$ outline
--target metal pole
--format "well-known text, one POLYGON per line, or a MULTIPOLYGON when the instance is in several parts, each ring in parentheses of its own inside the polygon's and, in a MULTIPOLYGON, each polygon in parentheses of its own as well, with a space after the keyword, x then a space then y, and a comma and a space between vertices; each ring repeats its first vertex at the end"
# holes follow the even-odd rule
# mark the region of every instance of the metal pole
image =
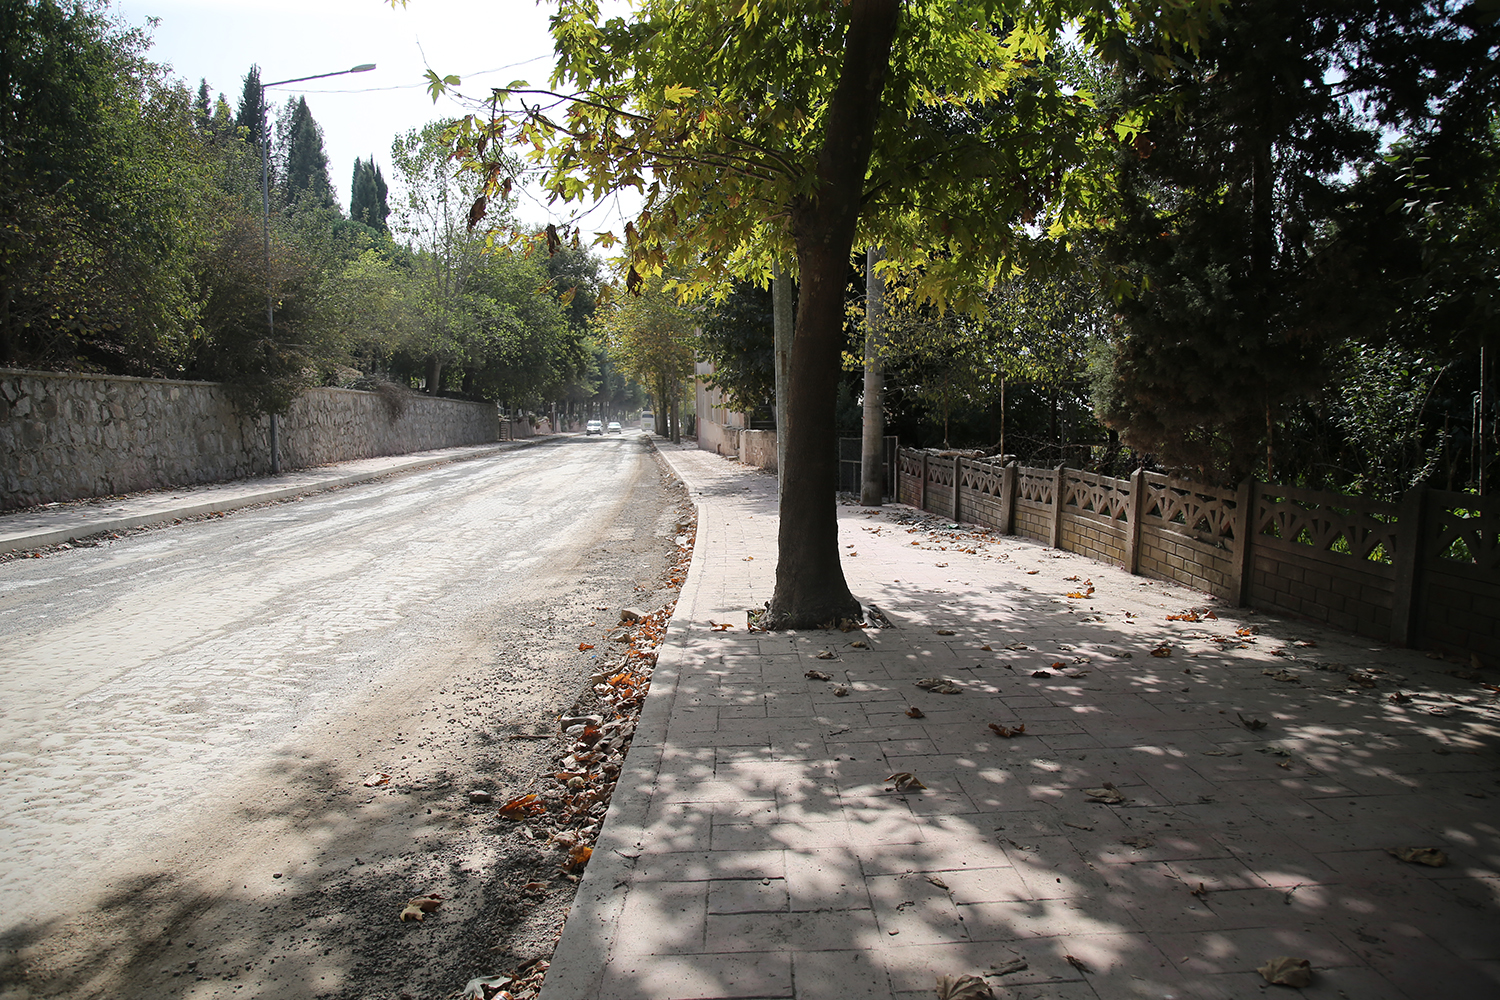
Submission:
MULTIPOLYGON (((362 64, 351 69, 260 84, 258 96, 262 120, 259 126, 262 168, 263 242, 266 289, 266 311, 268 338, 268 350, 274 343, 274 294, 269 233, 269 187, 268 150, 270 133, 268 107, 264 91, 269 87, 355 73, 367 72, 376 68, 375 64, 362 64)), ((281 472, 279 448, 279 418, 273 412, 270 416, 269 437, 271 472, 275 476, 281 472)))
MULTIPOLYGON (((262 119, 259 126, 262 166, 263 240, 266 292, 266 312, 268 336, 267 347, 268 351, 274 344, 274 295, 269 234, 269 206, 268 155, 269 133, 268 110, 265 94, 265 85, 259 88, 259 102, 262 119)), ((271 474, 276 475, 281 472, 279 449, 279 423, 277 414, 271 413, 269 435, 271 474)))
POLYGON ((872 246, 867 249, 866 277, 867 287, 866 332, 862 432, 860 503, 865 506, 882 506, 885 484, 883 400, 883 361, 881 357, 885 328, 883 317, 883 279, 875 272, 882 255, 880 247, 872 246))

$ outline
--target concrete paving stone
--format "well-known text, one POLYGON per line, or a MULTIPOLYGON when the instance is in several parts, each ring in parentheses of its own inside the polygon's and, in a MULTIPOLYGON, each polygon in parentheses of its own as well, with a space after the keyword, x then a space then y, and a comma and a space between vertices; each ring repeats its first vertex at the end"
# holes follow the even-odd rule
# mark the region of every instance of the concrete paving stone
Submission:
POLYGON ((1414 997, 1441 997, 1480 1000, 1500 995, 1500 965, 1457 958, 1450 952, 1430 942, 1411 942, 1384 937, 1377 943, 1368 943, 1356 938, 1349 943, 1365 960, 1370 968, 1392 986, 1414 997))
POLYGON ((924 874, 904 873, 897 875, 877 875, 867 877, 873 912, 880 932, 887 937, 901 937, 903 945, 966 942, 969 938, 958 910, 947 892, 928 881, 924 874))
POLYGON ((859 856, 845 845, 784 851, 783 859, 789 896, 789 908, 792 912, 851 909, 869 909, 870 903, 859 856))
POLYGON ((878 963, 878 955, 868 950, 827 950, 823 951, 797 951, 792 954, 793 977, 796 1000, 893 1000, 888 974, 878 963))
POLYGON ((751 695, 747 704, 721 704, 718 708, 718 719, 723 720, 752 719, 766 719, 768 715, 767 706, 763 695, 751 695))
POLYGON ((707 850, 657 851, 643 847, 631 872, 632 882, 705 882, 716 879, 736 879, 786 878, 785 852, 778 849, 755 851, 711 851, 707 850))
POLYGON ((925 824, 905 810, 862 808, 851 808, 846 806, 845 812, 848 819, 848 844, 855 849, 866 846, 919 844, 926 842, 925 824))
POLYGON ((1257 876, 1240 861, 1232 857, 1208 858, 1194 858, 1170 860, 1163 862, 1168 871, 1179 880, 1185 889, 1190 892, 1201 888, 1209 894, 1232 890, 1264 890, 1270 888, 1268 884, 1257 876))
MULTIPOLYGON (((716 821, 725 821, 766 826, 778 822, 777 800, 773 797, 767 798, 751 797, 751 790, 760 794, 770 790, 757 780, 727 782, 733 788, 737 788, 743 797, 726 799, 720 798, 708 802, 711 817, 716 821)), ((716 774, 723 773, 716 770, 716 774)))
POLYGON ((703 941, 703 929, 707 913, 708 881, 685 882, 643 882, 631 885, 620 913, 620 927, 630 929, 615 945, 615 951, 645 954, 701 951, 703 941))
POLYGON ((708 914, 763 913, 784 913, 789 911, 789 895, 786 879, 779 877, 764 876, 759 878, 717 879, 710 881, 708 895, 708 914))
POLYGON ((714 850, 814 849, 851 843, 850 826, 843 818, 831 818, 826 820, 793 822, 785 821, 773 827, 761 827, 726 824, 715 824, 712 830, 712 845, 714 850))
POLYGON ((933 859, 937 864, 925 873, 934 875, 947 884, 951 898, 956 905, 996 902, 1015 902, 1031 899, 1025 883, 1012 865, 988 867, 950 867, 956 859, 950 856, 933 859))
POLYGON ((743 997, 761 1000, 793 1000, 790 954, 773 952, 699 955, 653 954, 612 955, 600 988, 600 996, 616 1000, 738 1000, 743 997))
POLYGON ((1416 882, 1466 881, 1476 877, 1496 877, 1497 872, 1466 853, 1461 847, 1444 843, 1434 843, 1430 840, 1417 843, 1404 843, 1389 841, 1391 849, 1413 846, 1436 846, 1449 855, 1449 863, 1442 867, 1432 867, 1421 864, 1403 862, 1387 853, 1386 849, 1319 852, 1316 857, 1338 873, 1337 881, 1353 880, 1362 882, 1371 872, 1377 872, 1394 884, 1410 884, 1416 882))
POLYGON ((709 913, 706 936, 708 950, 728 953, 750 951, 825 952, 843 952, 881 946, 880 933, 872 910, 866 909, 787 912, 709 913))
POLYGON ((938 975, 984 975, 1014 959, 1026 961, 1027 969, 986 979, 990 984, 1005 989, 999 995, 1006 998, 1022 995, 1016 991, 1042 986, 1041 991, 1031 995, 1041 998, 1076 996, 1098 1000, 1098 996, 1079 971, 1069 965, 1061 955, 1054 955, 1048 941, 1036 938, 1004 942, 990 941, 916 945, 909 942, 890 941, 880 956, 896 996, 919 996, 931 1000, 938 975), (1088 992, 1069 993, 1070 987, 1088 992))
POLYGON ((1432 883, 1436 886, 1453 895, 1460 907, 1471 911, 1500 913, 1500 878, 1489 876, 1477 876, 1462 880, 1452 880, 1432 883))
POLYGON ((1184 977, 1252 971, 1271 958, 1285 955, 1309 960, 1315 969, 1339 967, 1366 968, 1365 961, 1348 949, 1336 936, 1317 928, 1272 925, 1237 928, 1218 928, 1196 932, 1173 932, 1154 934, 1153 941, 1184 977))
POLYGON ((652 797, 645 818, 647 832, 654 835, 670 835, 678 831, 696 829, 711 822, 712 816, 712 802, 693 796, 693 792, 683 792, 678 795, 664 794, 652 797))
POLYGON ((784 720, 791 719, 800 720, 816 714, 814 703, 810 696, 801 691, 787 692, 778 690, 765 692, 764 697, 765 710, 767 718, 784 720))

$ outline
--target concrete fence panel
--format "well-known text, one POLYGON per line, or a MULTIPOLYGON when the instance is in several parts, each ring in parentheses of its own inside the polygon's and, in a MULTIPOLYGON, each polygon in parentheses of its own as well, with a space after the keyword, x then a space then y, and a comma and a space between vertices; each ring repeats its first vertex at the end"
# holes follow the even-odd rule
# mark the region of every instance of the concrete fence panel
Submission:
POLYGON ((1118 565, 1131 572, 1179 583, 1235 603, 1287 613, 1400 645, 1421 644, 1500 658, 1500 499, 1416 488, 1399 504, 1360 497, 1248 482, 1228 491, 1141 470, 1124 480, 1067 468, 1041 469, 904 449, 898 455, 899 500, 948 517, 956 511, 966 520, 1118 565))

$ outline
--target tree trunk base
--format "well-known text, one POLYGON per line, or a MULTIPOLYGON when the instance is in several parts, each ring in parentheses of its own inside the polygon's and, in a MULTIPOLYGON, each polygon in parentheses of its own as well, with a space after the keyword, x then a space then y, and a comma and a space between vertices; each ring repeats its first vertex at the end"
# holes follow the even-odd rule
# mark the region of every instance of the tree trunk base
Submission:
POLYGON ((756 620, 756 627, 768 631, 842 628, 863 621, 863 610, 858 600, 846 594, 843 599, 817 602, 805 599, 786 602, 796 610, 789 610, 774 598, 768 608, 756 620))

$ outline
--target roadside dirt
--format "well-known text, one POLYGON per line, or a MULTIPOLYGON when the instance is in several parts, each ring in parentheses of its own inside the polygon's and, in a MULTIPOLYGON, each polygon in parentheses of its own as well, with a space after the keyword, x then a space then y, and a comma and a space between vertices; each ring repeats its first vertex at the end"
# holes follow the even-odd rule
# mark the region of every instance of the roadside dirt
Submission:
POLYGON ((275 765, 248 771, 203 796, 202 816, 122 863, 110 863, 106 893, 83 916, 75 912, 0 935, 0 999, 54 996, 130 998, 424 998, 460 996, 474 979, 474 995, 486 1000, 505 988, 517 1000, 538 991, 629 741, 662 633, 685 574, 696 527, 688 495, 655 457, 660 483, 638 491, 611 530, 592 538, 577 567, 554 566, 536 574, 535 598, 512 603, 476 628, 457 665, 414 662, 408 673, 383 681, 359 709, 330 712, 284 743, 275 765), (442 898, 420 921, 400 919, 410 900, 428 895, 442 898), (646 612, 644 621, 621 625, 624 607, 646 612))

